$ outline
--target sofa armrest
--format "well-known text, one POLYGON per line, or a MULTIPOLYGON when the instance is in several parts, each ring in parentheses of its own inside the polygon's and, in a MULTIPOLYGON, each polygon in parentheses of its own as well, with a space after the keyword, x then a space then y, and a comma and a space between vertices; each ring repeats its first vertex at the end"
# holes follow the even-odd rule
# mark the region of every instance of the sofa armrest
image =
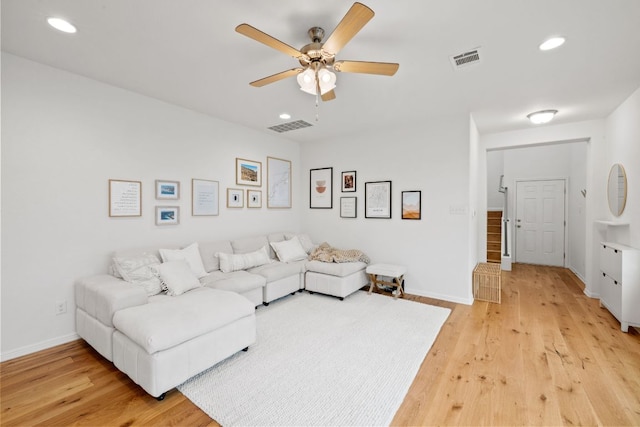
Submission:
POLYGON ((104 274, 82 278, 77 280, 75 284, 75 301, 77 307, 98 320, 106 326, 113 327, 112 319, 115 312, 125 308, 147 304, 148 302, 148 297, 145 290, 141 287, 117 278, 113 276, 104 274))

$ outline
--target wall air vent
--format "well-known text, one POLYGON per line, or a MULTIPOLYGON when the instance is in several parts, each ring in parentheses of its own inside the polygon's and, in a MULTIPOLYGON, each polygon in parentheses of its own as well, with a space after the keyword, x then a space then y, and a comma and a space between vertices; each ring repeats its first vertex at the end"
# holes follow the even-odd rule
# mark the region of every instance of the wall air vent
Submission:
POLYGON ((479 63, 481 60, 480 51, 481 47, 478 47, 457 55, 450 56, 450 60, 454 69, 459 69, 471 65, 479 63))
POLYGON ((269 127, 268 129, 281 133, 290 131, 303 128, 312 126, 313 125, 303 120, 298 120, 296 121, 290 122, 274 126, 269 127))

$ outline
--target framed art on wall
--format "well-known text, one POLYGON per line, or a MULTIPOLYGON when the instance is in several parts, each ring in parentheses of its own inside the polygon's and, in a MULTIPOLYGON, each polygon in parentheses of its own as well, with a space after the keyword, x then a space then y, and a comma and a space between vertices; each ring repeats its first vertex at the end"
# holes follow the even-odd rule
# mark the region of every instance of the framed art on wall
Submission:
POLYGON ((402 191, 402 219, 415 220, 421 220, 421 191, 402 191))
POLYGON ((291 161, 272 157, 267 157, 267 208, 291 208, 291 161))
POLYGON ((356 171, 348 171, 346 172, 342 172, 341 176, 341 180, 342 192, 356 192, 356 171))
POLYGON ((332 209, 332 194, 333 182, 332 177, 333 167, 327 168, 310 169, 310 208, 327 209, 332 209))
POLYGON ((205 180, 201 179, 192 179, 192 216, 215 216, 219 214, 219 185, 218 181, 205 180))
POLYGON ((156 180, 155 183, 156 199, 161 200, 161 199, 172 200, 178 200, 180 196, 179 191, 180 187, 180 183, 177 181, 160 180, 156 180))
POLYGON ((357 197, 340 197, 340 218, 357 218, 357 197))
POLYGON ((244 207, 244 190, 239 189, 227 188, 227 208, 240 208, 244 207))
POLYGON ((236 158, 236 184, 239 185, 255 186, 260 187, 262 184, 262 164, 261 162, 238 158, 236 158))
POLYGON ((262 191, 258 190, 247 190, 247 204, 248 208, 261 208, 262 206, 262 191))
POLYGON ((376 182, 365 182, 365 218, 379 218, 390 219, 392 215, 391 210, 391 181, 380 181, 376 182))
POLYGON ((179 207, 175 206, 156 206, 156 225, 175 225, 179 224, 179 207))
POLYGON ((109 179, 109 217, 129 217, 142 216, 141 205, 141 181, 132 181, 109 179))

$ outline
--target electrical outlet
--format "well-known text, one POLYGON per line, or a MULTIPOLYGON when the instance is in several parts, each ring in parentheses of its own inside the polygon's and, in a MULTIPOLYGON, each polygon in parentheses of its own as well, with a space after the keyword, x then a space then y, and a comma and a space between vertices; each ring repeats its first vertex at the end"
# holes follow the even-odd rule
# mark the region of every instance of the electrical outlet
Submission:
POLYGON ((55 314, 58 315, 65 314, 67 311, 67 302, 65 301, 57 301, 55 304, 55 314))

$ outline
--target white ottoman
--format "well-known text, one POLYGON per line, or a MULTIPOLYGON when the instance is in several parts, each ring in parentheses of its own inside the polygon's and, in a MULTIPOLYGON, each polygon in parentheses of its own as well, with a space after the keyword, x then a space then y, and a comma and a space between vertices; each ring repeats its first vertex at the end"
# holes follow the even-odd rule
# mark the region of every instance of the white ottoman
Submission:
POLYGON ((403 277, 407 270, 405 266, 390 264, 372 264, 366 268, 366 272, 369 276, 371 283, 368 294, 371 294, 374 286, 379 284, 389 286, 395 288, 392 293, 395 299, 400 295, 404 295, 403 282, 403 277), (384 280, 381 279, 377 276, 391 277, 392 281, 384 280))
POLYGON ((362 262, 334 263, 330 263, 318 261, 309 261, 306 263, 305 284, 305 289, 311 293, 315 292, 335 296, 341 299, 351 294, 366 285, 367 281, 367 277, 365 273, 366 264, 362 262))

